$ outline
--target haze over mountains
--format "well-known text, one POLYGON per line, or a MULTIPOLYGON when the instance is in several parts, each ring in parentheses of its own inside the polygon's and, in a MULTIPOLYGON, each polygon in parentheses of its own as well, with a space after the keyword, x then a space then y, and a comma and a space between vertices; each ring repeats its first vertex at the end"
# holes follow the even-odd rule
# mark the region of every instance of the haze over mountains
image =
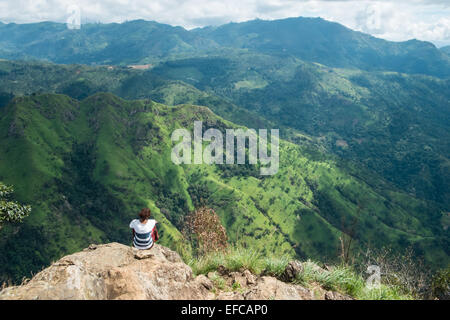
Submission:
POLYGON ((398 43, 382 40, 318 18, 292 18, 272 21, 258 20, 190 30, 141 20, 118 24, 84 24, 80 30, 70 30, 63 24, 47 22, 27 25, 0 24, 0 58, 25 61, 0 61, 0 180, 16 186, 18 197, 33 206, 33 214, 20 226, 7 226, 0 231, 0 280, 10 278, 16 281, 65 254, 76 251, 93 242, 128 242, 127 222, 141 206, 149 205, 162 223, 163 244, 174 247, 180 236, 184 215, 202 199, 217 210, 232 241, 240 240, 267 252, 284 252, 326 261, 335 259, 341 234, 346 233, 354 237, 356 250, 390 246, 399 252, 410 246, 433 267, 446 267, 449 262, 450 162, 450 59, 447 48, 438 49, 430 43, 414 40, 398 43), (280 172, 272 177, 261 177, 253 166, 175 166, 170 161, 170 134, 176 127, 191 127, 194 120, 204 120, 205 126, 223 129, 240 125, 252 128, 280 128, 282 138, 280 172), (131 64, 152 64, 148 70, 135 70, 125 67, 131 64), (357 232, 349 232, 350 222, 357 219, 357 232))

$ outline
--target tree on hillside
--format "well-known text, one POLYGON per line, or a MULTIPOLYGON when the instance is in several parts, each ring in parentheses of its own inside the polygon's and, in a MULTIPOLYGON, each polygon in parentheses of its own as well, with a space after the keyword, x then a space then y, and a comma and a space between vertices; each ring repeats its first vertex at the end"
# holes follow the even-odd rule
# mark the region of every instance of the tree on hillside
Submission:
POLYGON ((3 223, 8 222, 20 222, 27 216, 28 216, 31 211, 31 207, 27 205, 22 205, 9 199, 14 191, 12 187, 4 185, 1 181, 0 184, 0 228, 3 223))
POLYGON ((225 228, 222 225, 219 217, 212 208, 202 207, 196 210, 187 216, 183 234, 196 248, 198 254, 203 255, 212 252, 222 251, 227 248, 227 237, 225 228))

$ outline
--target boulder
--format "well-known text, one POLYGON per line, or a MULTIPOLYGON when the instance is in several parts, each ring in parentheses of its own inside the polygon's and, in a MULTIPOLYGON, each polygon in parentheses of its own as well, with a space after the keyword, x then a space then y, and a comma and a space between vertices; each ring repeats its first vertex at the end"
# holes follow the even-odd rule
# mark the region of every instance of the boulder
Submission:
POLYGON ((281 276, 282 281, 291 282, 295 280, 298 274, 302 273, 304 269, 302 264, 299 260, 294 260, 289 262, 281 276))
POLYGON ((118 243, 112 243, 103 245, 91 246, 81 252, 66 256, 38 274, 25 285, 6 288, 0 292, 0 299, 141 299, 211 299, 215 297, 207 288, 210 284, 205 285, 203 277, 196 281, 189 266, 183 263, 178 254, 160 245, 156 245, 150 250, 141 251, 118 243))
POLYGON ((244 294, 245 299, 250 300, 313 300, 314 296, 311 291, 299 285, 295 285, 288 283, 283 282, 275 278, 265 276, 260 278, 254 287, 244 294))

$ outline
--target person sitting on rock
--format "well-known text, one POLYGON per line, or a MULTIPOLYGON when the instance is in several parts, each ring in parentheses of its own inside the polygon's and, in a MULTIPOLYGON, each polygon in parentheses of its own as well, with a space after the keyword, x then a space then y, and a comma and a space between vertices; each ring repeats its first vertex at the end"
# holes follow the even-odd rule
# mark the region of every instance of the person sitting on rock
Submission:
POLYGON ((157 231, 156 226, 157 221, 153 219, 149 219, 151 214, 151 209, 145 208, 140 211, 139 215, 139 219, 135 219, 131 221, 130 226, 132 230, 133 236, 133 244, 135 248, 142 250, 151 249, 156 241, 160 238, 157 231))

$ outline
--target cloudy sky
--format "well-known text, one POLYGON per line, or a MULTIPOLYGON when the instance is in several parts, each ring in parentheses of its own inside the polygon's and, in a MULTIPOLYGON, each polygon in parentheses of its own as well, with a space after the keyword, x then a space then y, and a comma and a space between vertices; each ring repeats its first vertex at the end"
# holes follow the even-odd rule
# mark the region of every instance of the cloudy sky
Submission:
POLYGON ((361 1, 349 0, 184 0, 69 0, 0 0, 0 21, 22 23, 42 21, 51 21, 66 22, 74 6, 80 9, 82 23, 91 22, 120 22, 137 19, 155 20, 159 22, 182 26, 188 29, 201 26, 245 21, 257 18, 269 20, 297 16, 319 17, 341 23, 345 26, 383 38, 396 41, 408 40, 413 38, 430 41, 439 46, 450 45, 450 0, 365 0, 361 1))

